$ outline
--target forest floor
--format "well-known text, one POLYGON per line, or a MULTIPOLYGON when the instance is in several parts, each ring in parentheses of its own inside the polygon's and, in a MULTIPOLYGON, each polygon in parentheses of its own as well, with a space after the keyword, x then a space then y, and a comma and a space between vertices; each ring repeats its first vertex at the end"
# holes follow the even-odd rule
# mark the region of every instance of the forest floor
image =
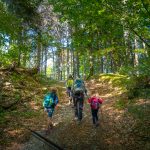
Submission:
POLYGON ((87 103, 87 99, 85 99, 83 113, 83 120, 79 125, 74 119, 74 109, 68 103, 69 99, 66 95, 66 90, 63 83, 52 84, 57 88, 60 102, 55 112, 53 120, 55 125, 50 134, 46 135, 45 134, 47 116, 44 112, 41 104, 44 94, 44 88, 48 86, 46 85, 40 88, 40 84, 36 83, 36 89, 33 87, 27 91, 32 91, 37 97, 32 98, 27 102, 20 106, 19 107, 19 114, 15 109, 11 110, 11 113, 5 114, 5 126, 1 136, 4 142, 8 137, 7 144, 2 144, 2 149, 11 150, 43 150, 54 149, 49 147, 38 139, 31 135, 31 133, 22 126, 28 127, 33 130, 37 132, 48 139, 49 139, 64 149, 69 150, 73 149, 76 150, 84 149, 91 150, 111 150, 115 149, 120 150, 148 150, 150 146, 149 139, 149 120, 148 116, 149 110, 149 103, 148 99, 139 99, 135 102, 125 107, 123 103, 120 103, 120 101, 126 102, 127 100, 126 94, 122 93, 122 88, 114 87, 110 81, 106 79, 105 80, 97 78, 99 79, 92 79, 86 82, 86 86, 89 91, 93 90, 101 96, 105 100, 101 108, 103 113, 99 112, 100 122, 100 126, 95 128, 92 123, 92 121, 89 104, 87 103))

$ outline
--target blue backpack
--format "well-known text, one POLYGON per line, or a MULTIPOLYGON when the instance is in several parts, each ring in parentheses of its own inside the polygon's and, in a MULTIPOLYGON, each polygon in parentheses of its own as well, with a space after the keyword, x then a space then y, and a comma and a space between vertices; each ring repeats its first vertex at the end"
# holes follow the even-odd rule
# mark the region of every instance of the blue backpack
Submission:
POLYGON ((77 91, 84 91, 84 84, 82 80, 81 79, 77 79, 78 80, 75 80, 74 89, 75 93, 77 91))
POLYGON ((47 94, 44 98, 43 105, 45 108, 54 107, 55 105, 55 103, 56 95, 55 95, 51 93, 47 94))

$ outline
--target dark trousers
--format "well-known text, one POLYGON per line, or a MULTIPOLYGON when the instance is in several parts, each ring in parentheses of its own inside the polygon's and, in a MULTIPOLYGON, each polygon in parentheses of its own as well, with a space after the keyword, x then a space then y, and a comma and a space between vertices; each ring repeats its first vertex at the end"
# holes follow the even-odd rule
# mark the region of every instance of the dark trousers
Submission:
POLYGON ((75 117, 77 117, 80 122, 82 119, 82 115, 83 107, 84 99, 82 98, 77 98, 77 96, 74 100, 74 104, 75 108, 74 106, 75 112, 75 117))
POLYGON ((93 121, 93 125, 94 123, 95 125, 98 120, 98 109, 94 110, 96 109, 91 109, 92 117, 93 121))
POLYGON ((71 87, 67 87, 67 92, 69 97, 71 97, 71 87))

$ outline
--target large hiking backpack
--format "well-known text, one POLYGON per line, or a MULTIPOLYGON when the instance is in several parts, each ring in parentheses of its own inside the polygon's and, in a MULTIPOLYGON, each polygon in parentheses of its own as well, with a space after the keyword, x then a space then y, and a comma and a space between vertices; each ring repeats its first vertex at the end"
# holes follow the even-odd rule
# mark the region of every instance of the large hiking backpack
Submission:
POLYGON ((91 108, 97 110, 95 109, 99 109, 100 104, 98 98, 93 98, 91 102, 91 108))
POLYGON ((82 80, 81 79, 77 79, 74 84, 74 91, 75 93, 80 92, 84 92, 84 84, 82 80))
POLYGON ((55 106, 55 102, 56 96, 51 93, 47 94, 44 98, 43 105, 45 108, 54 107, 55 106))

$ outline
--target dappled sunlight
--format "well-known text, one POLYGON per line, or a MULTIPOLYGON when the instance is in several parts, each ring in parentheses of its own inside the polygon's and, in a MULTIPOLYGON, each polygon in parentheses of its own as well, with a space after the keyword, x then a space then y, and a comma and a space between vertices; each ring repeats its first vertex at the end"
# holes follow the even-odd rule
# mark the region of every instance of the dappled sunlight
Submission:
MULTIPOLYGON (((106 94, 105 93, 105 97, 107 97, 108 98, 114 96, 110 93, 106 94)), ((101 94, 101 96, 102 96, 102 95, 101 94)))
POLYGON ((41 90, 44 90, 42 91, 49 89, 46 87, 42 87, 41 90))
POLYGON ((103 85, 99 83, 98 84, 97 82, 96 87, 101 87, 103 85))
POLYGON ((120 114, 114 118, 116 120, 114 121, 119 121, 122 117, 124 113, 124 111, 119 111, 120 114))
POLYGON ((31 108, 35 110, 39 110, 41 107, 42 106, 38 105, 37 104, 35 101, 31 101, 30 104, 31 108))
MULTIPOLYGON (((112 86, 111 78, 110 80, 109 77, 104 78, 104 82, 101 75, 101 80, 95 79, 86 82, 86 86, 88 91, 88 96, 90 96, 91 91, 94 91, 94 94, 99 97, 105 99, 101 107, 102 113, 100 110, 99 112, 100 126, 97 128, 93 127, 90 106, 86 99, 85 101, 83 111, 83 119, 80 125, 74 119, 74 110, 69 102, 69 97, 67 96, 66 89, 64 83, 58 84, 60 83, 55 84, 53 87, 57 89, 57 93, 59 98, 59 102, 54 112, 53 121, 53 128, 51 132, 47 137, 49 139, 61 145, 65 145, 69 150, 73 147, 78 147, 82 146, 87 145, 87 149, 92 147, 92 145, 96 142, 92 140, 95 138, 100 140, 96 143, 98 147, 105 145, 107 149, 114 147, 121 148, 121 144, 129 145, 127 140, 131 137, 130 135, 133 130, 135 123, 134 119, 130 115, 126 116, 126 114, 135 110, 138 110, 146 104, 150 103, 144 99, 141 99, 132 106, 139 105, 138 108, 133 107, 129 109, 118 109, 116 106, 116 102, 124 102, 123 104, 128 102, 126 95, 120 87, 116 86, 112 86)), ((20 124, 22 124, 26 127, 28 127, 41 134, 45 136, 45 131, 47 128, 47 113, 43 111, 42 102, 43 98, 50 86, 46 87, 46 86, 35 88, 33 83, 33 88, 25 88, 21 94, 24 101, 20 108, 19 106, 18 112, 14 112, 14 116, 7 115, 5 119, 9 120, 12 119, 14 120, 18 118, 20 124), (30 95, 33 94, 33 96, 30 95)), ((27 139, 24 134, 28 134, 28 139, 30 134, 22 128, 18 129, 13 129, 16 128, 12 126, 12 128, 5 130, 10 138, 15 137, 22 139, 27 139)), ((34 145, 40 141, 36 140, 35 139, 34 145)), ((16 123, 10 122, 14 125, 16 123)), ((120 105, 123 103, 117 103, 120 105)), ((16 138, 18 142, 20 140, 16 138)), ((12 150, 14 148, 11 146, 12 150)), ((26 80, 26 84, 28 83, 26 80)))
POLYGON ((146 105, 150 104, 150 99, 138 99, 140 100, 136 101, 135 105, 146 105))
POLYGON ((7 131, 10 136, 12 136, 12 137, 17 135, 18 137, 18 134, 22 134, 23 130, 24 129, 18 129, 14 130, 9 130, 7 131))

